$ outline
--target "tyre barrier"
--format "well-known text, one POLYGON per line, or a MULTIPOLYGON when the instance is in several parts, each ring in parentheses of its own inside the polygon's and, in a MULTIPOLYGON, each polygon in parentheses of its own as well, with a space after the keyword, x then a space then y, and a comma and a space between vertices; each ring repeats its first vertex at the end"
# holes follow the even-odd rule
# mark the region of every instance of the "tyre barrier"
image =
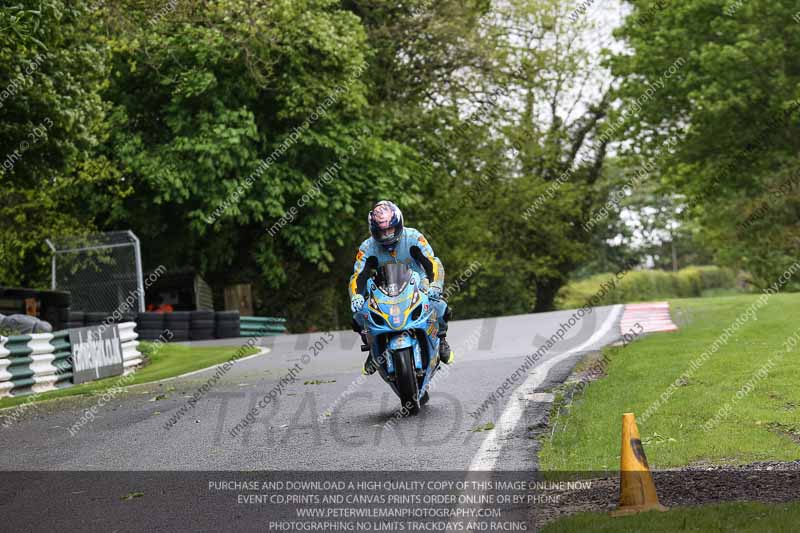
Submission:
POLYGON ((120 339, 122 347, 123 361, 123 375, 127 375, 135 371, 136 367, 142 364, 143 360, 142 355, 138 349, 139 344, 137 332, 135 330, 136 322, 125 322, 118 326, 120 335, 120 339))
POLYGON ((8 374, 7 381, 12 384, 8 391, 9 395, 13 395, 30 391, 35 382, 34 377, 34 371, 30 368, 34 360, 30 357, 32 350, 28 344, 31 339, 30 335, 19 335, 15 336, 6 337, 0 344, 3 344, 8 362, 7 370, 8 374))
POLYGON ((28 346, 29 336, 13 336, 11 337, 0 337, 0 369, 0 396, 10 396, 16 392, 28 389, 34 384, 33 371, 29 368, 33 360, 29 357, 31 350, 28 346))
POLYGON ((52 364, 55 358, 55 349, 51 342, 54 337, 53 333, 29 334, 30 340, 28 345, 31 350, 30 358, 33 360, 29 367, 33 372, 34 383, 31 388, 31 392, 38 393, 57 389, 55 385, 57 378, 57 368, 52 364))
MULTIPOLYGON (((5 337, 0 336, 0 397, 17 396, 34 393, 39 393, 72 386, 73 365, 68 329, 56 332, 5 337)), ((124 375, 131 373, 142 363, 142 356, 138 349, 139 344, 134 321, 118 324, 122 348, 124 375)))
POLYGON ((189 338, 193 341, 200 340, 210 340, 215 338, 216 329, 216 320, 214 311, 206 310, 191 311, 189 338))
POLYGON ((106 312, 88 312, 84 314, 85 318, 85 326, 95 326, 103 324, 107 320, 109 316, 106 312))
POLYGON ((236 338, 240 337, 240 315, 238 311, 223 311, 216 314, 215 335, 218 338, 236 338))
POLYGON ((138 314, 136 321, 140 339, 151 341, 159 339, 166 329, 170 331, 172 335, 166 336, 170 342, 193 341, 230 338, 273 336, 286 333, 285 323, 286 319, 270 317, 241 317, 238 311, 221 311, 217 312, 205 310, 201 311, 164 313, 146 312, 138 314))
POLYGON ((13 375, 8 371, 11 361, 9 357, 10 351, 5 347, 8 341, 7 337, 0 336, 0 398, 9 395, 11 390, 14 386, 12 381, 13 375))
POLYGON ((162 337, 164 330, 164 313, 146 312, 139 312, 136 318, 136 330, 140 339, 148 341, 155 341, 162 337))
POLYGON ((72 358, 71 347, 68 330, 63 330, 53 333, 52 343, 54 350, 54 359, 52 365, 57 368, 56 376, 57 378, 55 384, 56 388, 62 388, 71 386, 71 381, 73 374, 72 358))

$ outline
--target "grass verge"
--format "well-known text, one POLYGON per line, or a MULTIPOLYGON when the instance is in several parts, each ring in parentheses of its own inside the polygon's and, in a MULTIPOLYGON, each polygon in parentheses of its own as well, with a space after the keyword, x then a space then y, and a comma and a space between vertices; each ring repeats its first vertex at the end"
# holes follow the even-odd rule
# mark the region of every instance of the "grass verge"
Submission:
POLYGON ((542 533, 565 533, 591 531, 596 532, 623 532, 728 531, 761 533, 767 531, 773 532, 793 531, 800 522, 800 503, 780 504, 767 504, 744 502, 738 502, 687 508, 676 508, 664 513, 652 512, 626 517, 613 518, 604 513, 584 513, 557 520, 542 529, 542 533))
POLYGON ((550 422, 556 426, 553 435, 545 437, 540 455, 540 470, 589 471, 619 470, 621 414, 634 411, 651 468, 678 467, 697 463, 738 464, 770 460, 779 461, 800 459, 800 347, 789 349, 791 337, 800 340, 800 294, 773 295, 752 320, 748 320, 724 343, 686 379, 679 379, 721 336, 759 296, 753 295, 719 298, 676 300, 671 302, 673 316, 688 317, 679 332, 650 335, 625 347, 607 348, 606 356, 610 359, 605 377, 589 384, 568 409, 561 409, 550 422), (656 408, 645 421, 642 416, 655 403, 656 408))
MULTIPOLYGON (((190 347, 174 344, 165 344, 158 350, 150 349, 151 343, 142 343, 141 351, 149 356, 151 362, 146 366, 136 371, 130 381, 126 380, 125 385, 131 385, 151 382, 180 375, 228 361, 240 350, 240 346, 222 347, 190 347)), ((116 386, 121 376, 108 378, 36 395, 34 402, 45 401, 69 396, 88 395, 116 386)), ((0 400, 0 409, 31 402, 34 395, 6 398, 0 400)), ((258 348, 247 348, 242 357, 258 353, 258 348)))

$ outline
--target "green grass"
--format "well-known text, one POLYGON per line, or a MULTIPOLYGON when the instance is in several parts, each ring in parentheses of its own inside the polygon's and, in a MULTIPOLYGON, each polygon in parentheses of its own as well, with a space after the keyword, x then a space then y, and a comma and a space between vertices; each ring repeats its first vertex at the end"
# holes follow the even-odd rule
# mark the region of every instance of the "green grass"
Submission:
POLYGON ((740 464, 764 460, 794 460, 800 458, 800 347, 787 352, 784 343, 788 337, 800 332, 800 294, 773 295, 767 305, 758 312, 757 319, 748 321, 684 383, 645 421, 641 420, 643 414, 689 366, 690 362, 698 358, 745 309, 757 300, 758 295, 705 299, 676 300, 671 303, 673 315, 689 320, 679 332, 654 334, 623 347, 608 348, 608 376, 588 385, 566 413, 556 417, 554 436, 545 438, 540 456, 541 470, 586 471, 618 470, 622 413, 636 413, 642 440, 652 468, 678 467, 695 463, 740 464), (776 364, 763 379, 756 381, 752 391, 739 400, 735 398, 737 393, 772 357, 776 364), (729 414, 707 433, 703 427, 728 402, 731 406, 729 414), (779 352, 783 358, 774 359, 779 352))
POLYGON ((741 295, 746 292, 740 289, 732 288, 713 288, 703 290, 701 296, 704 298, 722 297, 735 296, 741 295))
MULTIPOLYGON (((159 350, 155 350, 152 343, 142 343, 139 349, 150 357, 150 364, 136 371, 130 380, 124 380, 124 386, 150 382, 172 377, 228 361, 240 348, 239 346, 223 347, 190 347, 174 344, 164 344, 159 350)), ((43 401, 70 396, 83 395, 88 395, 104 391, 110 387, 117 386, 121 376, 108 378, 54 391, 43 393, 37 396, 35 401, 43 401)), ((31 395, 0 399, 0 408, 10 407, 29 402, 31 395)), ((257 353, 257 348, 248 348, 243 357, 257 353)))
POLYGON ((596 532, 664 532, 687 531, 707 532, 728 531, 761 533, 766 532, 784 532, 797 531, 797 526, 800 522, 800 503, 773 505, 747 502, 700 506, 691 508, 677 508, 664 513, 650 512, 632 516, 613 518, 605 513, 584 513, 557 520, 543 529, 541 533, 564 533, 589 531, 596 532))

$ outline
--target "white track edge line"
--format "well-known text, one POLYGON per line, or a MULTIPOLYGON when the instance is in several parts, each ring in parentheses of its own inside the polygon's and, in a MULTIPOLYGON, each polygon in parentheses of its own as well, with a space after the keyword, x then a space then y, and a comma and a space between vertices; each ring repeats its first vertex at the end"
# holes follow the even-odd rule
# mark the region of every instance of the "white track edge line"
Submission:
POLYGON ((535 367, 527 379, 513 391, 508 403, 501 417, 494 430, 489 432, 470 463, 469 470, 474 471, 478 470, 493 471, 502 447, 499 441, 501 434, 507 431, 513 431, 524 413, 526 400, 520 399, 518 394, 520 390, 533 390, 543 382, 552 367, 569 357, 586 349, 611 331, 623 309, 624 305, 618 304, 611 311, 603 324, 589 339, 579 346, 547 360, 540 365, 535 367))

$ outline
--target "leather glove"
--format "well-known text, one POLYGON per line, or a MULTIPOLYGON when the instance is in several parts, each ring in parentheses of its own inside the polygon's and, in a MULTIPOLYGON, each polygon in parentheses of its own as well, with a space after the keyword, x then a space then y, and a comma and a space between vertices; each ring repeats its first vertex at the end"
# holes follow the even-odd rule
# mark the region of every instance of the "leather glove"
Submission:
POLYGON ((440 300, 441 298, 442 292, 440 287, 434 285, 430 285, 428 289, 428 295, 430 299, 435 300, 440 300))
POLYGON ((365 303, 365 299, 362 295, 358 294, 351 297, 351 312, 355 313, 359 312, 365 303))

